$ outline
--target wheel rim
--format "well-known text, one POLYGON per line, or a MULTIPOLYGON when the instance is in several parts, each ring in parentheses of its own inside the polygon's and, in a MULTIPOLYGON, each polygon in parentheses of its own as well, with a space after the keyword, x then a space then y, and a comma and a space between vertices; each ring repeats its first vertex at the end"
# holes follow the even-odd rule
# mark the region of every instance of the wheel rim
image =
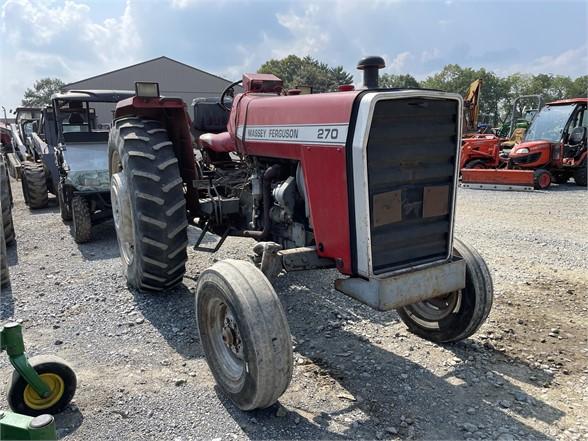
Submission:
POLYGON ((134 226, 130 198, 127 189, 126 179, 122 171, 112 176, 111 185, 111 203, 114 223, 117 234, 121 255, 126 265, 130 265, 134 259, 135 242, 134 241, 134 226))
POLYGON ((549 185, 550 181, 550 178, 548 174, 547 173, 543 173, 539 178, 539 184, 541 188, 545 188, 549 185))
POLYGON ((443 296, 430 299, 405 307, 405 310, 412 320, 424 328, 435 329, 439 328, 438 323, 459 309, 461 305, 462 294, 461 290, 443 296))
POLYGON ((40 377, 50 390, 50 394, 44 398, 39 396, 35 390, 28 384, 25 388, 23 396, 25 404, 30 408, 36 410, 41 410, 49 408, 55 405, 62 397, 65 389, 65 385, 63 380, 59 375, 50 373, 39 374, 40 377))
POLYGON ((208 308, 207 333, 210 337, 210 340, 215 357, 218 361, 223 373, 231 383, 238 383, 243 376, 245 369, 243 342, 239 328, 235 319, 235 316, 229 305, 220 299, 216 298, 211 300, 208 308))

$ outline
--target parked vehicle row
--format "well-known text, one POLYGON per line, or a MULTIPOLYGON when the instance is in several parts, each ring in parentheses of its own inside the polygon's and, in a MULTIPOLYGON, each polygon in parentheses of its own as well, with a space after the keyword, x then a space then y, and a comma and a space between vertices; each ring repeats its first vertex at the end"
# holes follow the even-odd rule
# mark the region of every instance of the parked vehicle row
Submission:
POLYGON ((76 242, 83 243, 91 240, 92 226, 112 218, 111 212, 107 154, 109 124, 97 121, 94 105, 108 103, 113 106, 117 102, 134 94, 130 91, 84 90, 61 93, 53 96, 51 105, 44 108, 19 108, 16 112, 16 123, 12 125, 11 142, 4 153, 13 177, 20 178, 25 202, 32 209, 45 208, 48 204, 48 195, 53 194, 58 199, 62 220, 72 223, 72 233, 76 242))

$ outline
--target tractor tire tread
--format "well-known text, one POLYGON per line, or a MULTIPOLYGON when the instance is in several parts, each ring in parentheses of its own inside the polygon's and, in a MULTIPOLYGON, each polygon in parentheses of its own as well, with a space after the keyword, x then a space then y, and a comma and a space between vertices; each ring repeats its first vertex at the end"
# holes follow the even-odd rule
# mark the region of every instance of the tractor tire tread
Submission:
POLYGON ((186 210, 179 210, 186 205, 178 162, 173 149, 161 149, 166 145, 172 145, 166 130, 159 121, 149 120, 136 117, 128 117, 114 121, 109 140, 109 158, 115 150, 122 163, 122 168, 128 182, 133 214, 136 241, 134 255, 135 262, 127 268, 127 278, 130 285, 141 290, 162 291, 182 282, 187 258, 187 231, 186 210))
POLYGON ((0 204, 4 236, 6 246, 9 246, 15 242, 15 235, 14 224, 12 214, 12 204, 13 206, 11 191, 10 182, 5 163, 3 159, 0 159, 0 204))
POLYGON ((87 200, 83 197, 79 196, 75 196, 72 200, 71 204, 72 214, 72 229, 75 242, 79 244, 89 242, 92 236, 92 225, 90 208, 87 200))
POLYGON ((30 209, 39 209, 47 207, 48 203, 48 192, 46 172, 43 164, 38 162, 24 161, 22 166, 23 182, 23 190, 26 186, 26 194, 25 200, 30 209))

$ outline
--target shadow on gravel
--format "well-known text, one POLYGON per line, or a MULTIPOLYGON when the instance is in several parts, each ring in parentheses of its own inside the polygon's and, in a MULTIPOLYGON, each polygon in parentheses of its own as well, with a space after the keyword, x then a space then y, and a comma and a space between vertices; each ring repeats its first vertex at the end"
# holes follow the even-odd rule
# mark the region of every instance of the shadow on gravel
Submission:
POLYGON ((317 418, 307 418, 300 413, 291 410, 283 417, 276 416, 277 410, 282 406, 279 402, 265 409, 246 412, 240 410, 228 399, 219 386, 215 384, 214 388, 218 398, 228 412, 250 439, 256 440, 261 439, 301 440, 316 439, 326 439, 330 440, 349 439, 349 434, 342 435, 329 430, 325 425, 328 419, 321 419, 322 415, 317 418))
POLYGON ((12 266, 17 265, 19 262, 18 249, 18 240, 17 240, 12 244, 6 247, 7 255, 7 263, 9 267, 12 266))
POLYGON ((51 213, 58 213, 59 215, 59 205, 56 197, 53 197, 49 196, 49 199, 48 206, 44 208, 38 209, 31 209, 25 206, 25 209, 28 210, 31 215, 39 215, 51 213))
POLYGON ((159 332, 173 349, 184 357, 192 359, 204 357, 199 341, 195 316, 194 294, 183 283, 163 293, 146 293, 135 290, 131 290, 135 300, 136 307, 141 313, 159 332))
POLYGON ((471 340, 467 340, 445 347, 449 350, 457 357, 464 361, 474 354, 480 354, 494 360, 492 366, 494 371, 507 377, 511 377, 519 381, 538 387, 548 387, 552 384, 554 377, 553 373, 547 373, 542 369, 531 366, 527 361, 518 357, 513 357, 502 351, 495 349, 491 344, 485 343, 482 348, 471 340))
POLYGON ((54 416, 58 437, 60 439, 71 434, 77 430, 82 424, 84 419, 83 415, 76 404, 70 404, 64 411, 54 416))
MULTIPOLYGON (((108 221, 92 227, 92 238, 90 242, 83 244, 77 244, 79 251, 86 260, 93 261, 112 259, 120 257, 114 225, 112 221, 108 221)), ((70 234, 73 234, 70 226, 70 234)))
POLYGON ((587 191, 586 187, 579 186, 577 185, 572 181, 568 181, 568 183, 564 184, 558 184, 552 185, 549 189, 544 191, 545 192, 585 192, 587 191))
POLYGON ((13 316, 14 312, 14 301, 12 289, 12 285, 8 285, 8 286, 0 288, 0 322, 7 320, 13 316))

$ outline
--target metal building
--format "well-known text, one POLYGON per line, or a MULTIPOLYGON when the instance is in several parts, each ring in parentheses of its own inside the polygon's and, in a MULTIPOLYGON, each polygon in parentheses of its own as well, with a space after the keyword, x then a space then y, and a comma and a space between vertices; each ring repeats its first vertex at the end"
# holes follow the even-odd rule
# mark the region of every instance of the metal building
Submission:
MULTIPOLYGON (((96 89, 123 90, 134 90, 134 81, 151 81, 160 83, 160 92, 162 96, 182 98, 187 105, 191 116, 193 116, 191 103, 194 98, 203 97, 219 96, 222 91, 231 81, 225 79, 164 56, 74 82, 66 85, 63 90, 96 89)), ((96 115, 100 123, 109 123, 112 119, 113 106, 106 106, 101 104, 96 106, 96 115)))

